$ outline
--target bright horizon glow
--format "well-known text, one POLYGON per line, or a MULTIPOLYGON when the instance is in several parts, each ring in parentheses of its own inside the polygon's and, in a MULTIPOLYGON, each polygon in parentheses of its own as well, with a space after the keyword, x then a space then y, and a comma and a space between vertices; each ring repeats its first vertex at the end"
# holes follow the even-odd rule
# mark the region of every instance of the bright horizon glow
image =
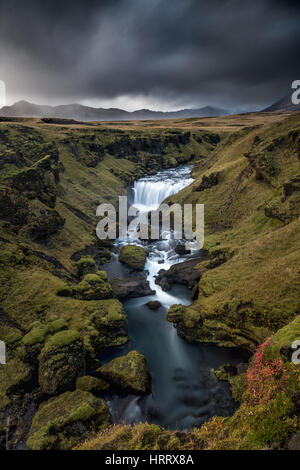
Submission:
POLYGON ((10 95, 8 92, 5 105, 10 106, 20 101, 25 101, 39 105, 48 105, 53 106, 73 104, 79 104, 95 108, 101 108, 105 109, 116 108, 131 112, 143 109, 146 109, 154 111, 177 111, 185 108, 196 109, 206 106, 208 104, 197 103, 192 105, 190 104, 184 104, 178 105, 171 102, 162 102, 159 100, 152 97, 147 97, 140 95, 134 96, 126 95, 109 98, 82 99, 56 100, 44 98, 43 97, 39 98, 10 95))

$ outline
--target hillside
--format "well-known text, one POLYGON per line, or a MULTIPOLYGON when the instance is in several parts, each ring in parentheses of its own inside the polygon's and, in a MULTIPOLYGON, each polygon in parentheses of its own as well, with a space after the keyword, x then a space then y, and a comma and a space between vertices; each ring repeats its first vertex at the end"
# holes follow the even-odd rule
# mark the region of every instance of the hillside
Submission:
POLYGON ((290 362, 292 340, 299 339, 300 291, 300 190, 300 113, 252 113, 248 115, 182 120, 87 124, 63 124, 35 119, 0 119, 0 224, 1 238, 0 339, 6 342, 8 364, 0 367, 0 448, 15 448, 27 440, 30 449, 74 448, 85 438, 84 449, 118 448, 211 449, 287 448, 299 433, 299 368, 290 362), (74 391, 77 378, 98 367, 98 354, 111 346, 128 342, 127 319, 121 302, 115 298, 102 265, 111 258, 111 242, 96 240, 96 206, 103 202, 115 203, 136 178, 188 162, 193 163, 195 183, 170 198, 170 202, 205 203, 205 247, 209 256, 197 266, 201 277, 193 305, 189 307, 173 306, 168 313, 168 320, 173 322, 179 334, 189 341, 212 342, 228 347, 240 348, 250 356, 271 336, 273 342, 264 346, 265 355, 258 367, 258 382, 249 382, 245 368, 231 378, 224 369, 218 372, 220 377, 229 381, 235 398, 242 405, 231 418, 217 418, 188 434, 162 430, 159 426, 142 425, 138 427, 110 426, 111 422, 104 400, 83 389, 74 391), (269 383, 267 360, 277 361, 277 377, 269 383), (29 434, 28 410, 38 410, 29 434), (58 423, 65 428, 55 433, 58 445, 52 434, 58 423))
POLYGON ((176 324, 180 333, 191 339, 211 339, 227 346, 234 345, 254 349, 263 339, 294 318, 299 311, 299 297, 300 281, 298 267, 300 262, 298 241, 300 208, 299 177, 300 164, 299 157, 299 114, 295 114, 279 123, 244 129, 225 137, 212 155, 205 156, 196 163, 193 175, 196 179, 192 186, 171 198, 172 202, 205 203, 205 247, 214 252, 217 260, 221 256, 222 265, 215 269, 207 269, 205 265, 199 267, 203 272, 199 297, 195 304, 184 312, 181 319, 176 314, 176 324), (204 178, 213 174, 218 174, 218 182, 206 190, 202 183, 204 178))
POLYGON ((298 105, 293 104, 291 100, 292 93, 277 101, 271 105, 261 111, 264 112, 276 112, 280 111, 289 112, 295 112, 300 111, 300 104, 298 105))

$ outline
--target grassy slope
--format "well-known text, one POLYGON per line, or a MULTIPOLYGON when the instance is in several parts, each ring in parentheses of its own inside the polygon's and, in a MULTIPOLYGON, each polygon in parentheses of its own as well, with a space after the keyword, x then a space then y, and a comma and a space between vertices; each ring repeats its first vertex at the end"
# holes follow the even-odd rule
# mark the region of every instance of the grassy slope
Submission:
POLYGON ((299 293, 300 289, 299 267, 300 263, 300 240, 299 236, 300 222, 298 216, 300 212, 299 193, 295 193, 283 203, 279 202, 283 194, 283 184, 300 173, 299 146, 299 133, 296 139, 290 135, 300 131, 299 115, 294 115, 279 123, 267 123, 259 128, 242 130, 223 139, 215 154, 196 165, 194 172, 195 184, 170 199, 172 202, 197 203, 205 203, 205 247, 210 250, 229 248, 235 255, 218 268, 206 270, 200 282, 200 294, 198 300, 191 307, 186 309, 180 328, 189 336, 189 330, 193 330, 193 337, 202 341, 209 339, 225 345, 240 346, 252 349, 266 337, 291 320, 300 313, 299 293), (201 182, 203 175, 208 175, 213 172, 220 172, 219 184, 204 191, 193 191, 201 182), (265 212, 266 205, 278 200, 282 211, 289 215, 285 223, 274 217, 267 216, 265 212), (273 175, 261 156, 271 160, 276 170, 273 175), (252 165, 244 155, 248 153, 254 154, 252 165), (256 168, 263 172, 262 178, 258 180, 256 168), (261 139, 257 145, 252 144, 257 135, 261 139), (289 204, 293 204, 293 213, 291 213, 289 204))

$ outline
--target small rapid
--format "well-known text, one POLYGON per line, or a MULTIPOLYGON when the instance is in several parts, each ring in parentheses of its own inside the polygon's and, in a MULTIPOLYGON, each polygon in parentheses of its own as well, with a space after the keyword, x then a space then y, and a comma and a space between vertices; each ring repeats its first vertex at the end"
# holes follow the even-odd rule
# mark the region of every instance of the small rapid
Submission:
MULTIPOLYGON (((152 376, 152 393, 144 397, 111 393, 106 397, 115 422, 125 422, 131 424, 145 421, 158 424, 170 429, 188 430, 201 424, 215 415, 227 416, 234 412, 236 405, 232 398, 228 384, 217 379, 211 368, 217 369, 221 365, 227 363, 235 365, 242 360, 236 351, 220 348, 211 344, 200 344, 188 343, 179 337, 173 325, 166 320, 168 309, 174 304, 181 304, 187 306, 192 303, 191 291, 182 285, 175 285, 166 293, 154 281, 160 269, 169 269, 173 264, 188 260, 188 255, 181 257, 174 250, 176 243, 170 235, 169 239, 146 244, 148 256, 145 268, 148 273, 147 278, 152 289, 156 291, 155 295, 130 299, 123 304, 127 313, 130 342, 123 347, 110 349, 100 358, 103 363, 107 362, 132 350, 137 350, 146 357, 149 370, 152 376), (156 311, 151 311, 146 304, 153 300, 158 300, 162 306, 156 311)), ((185 166, 180 168, 162 171, 153 176, 145 177, 134 183, 134 205, 141 211, 155 210, 167 196, 174 194, 192 183, 191 166, 185 166)), ((138 244, 143 242, 132 241, 130 237, 123 240, 117 240, 116 244, 120 247, 126 244, 138 244)))

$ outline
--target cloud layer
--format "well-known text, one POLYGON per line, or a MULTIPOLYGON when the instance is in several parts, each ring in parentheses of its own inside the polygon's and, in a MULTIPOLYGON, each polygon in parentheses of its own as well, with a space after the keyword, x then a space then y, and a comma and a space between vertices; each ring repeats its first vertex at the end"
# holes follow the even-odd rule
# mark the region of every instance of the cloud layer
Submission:
POLYGON ((29 99, 39 102, 51 103, 81 102, 98 105, 119 104, 131 109, 144 104, 160 109, 186 107, 196 107, 209 104, 225 107, 248 109, 258 108, 279 98, 288 91, 292 81, 300 78, 299 52, 300 34, 300 13, 299 2, 284 0, 222 0, 84 0, 25 0, 0 1, 0 79, 5 80, 11 99, 29 99))

